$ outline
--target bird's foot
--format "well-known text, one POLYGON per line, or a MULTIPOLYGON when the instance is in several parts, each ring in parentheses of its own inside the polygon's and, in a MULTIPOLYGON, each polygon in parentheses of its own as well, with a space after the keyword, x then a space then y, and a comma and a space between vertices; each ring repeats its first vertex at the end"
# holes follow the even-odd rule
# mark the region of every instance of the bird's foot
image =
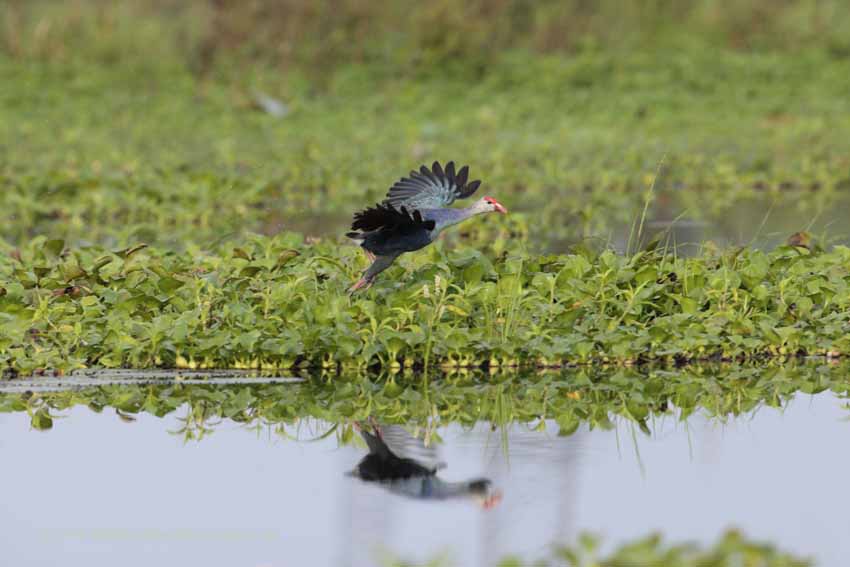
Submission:
POLYGON ((496 507, 503 499, 502 491, 498 490, 483 499, 481 503, 481 507, 485 510, 489 510, 496 507))
POLYGON ((361 289, 366 289, 372 285, 372 280, 362 277, 354 284, 348 289, 348 293, 351 294, 361 289))

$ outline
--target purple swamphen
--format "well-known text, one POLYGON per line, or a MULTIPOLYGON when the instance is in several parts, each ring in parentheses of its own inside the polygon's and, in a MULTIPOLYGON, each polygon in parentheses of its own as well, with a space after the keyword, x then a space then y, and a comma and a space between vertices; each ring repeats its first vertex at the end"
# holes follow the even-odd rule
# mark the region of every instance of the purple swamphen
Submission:
POLYGON ((355 213, 351 231, 346 235, 359 242, 372 262, 363 275, 349 290, 350 292, 369 287, 378 274, 389 267, 400 254, 421 249, 433 242, 444 229, 479 214, 494 212, 505 214, 508 210, 492 197, 485 196, 466 208, 450 208, 454 200, 468 198, 479 188, 480 180, 467 182, 469 168, 465 165, 456 172, 454 162, 449 162, 444 169, 439 162, 434 162, 430 169, 423 165, 419 171, 411 171, 408 177, 401 179, 391 187, 384 201, 374 206, 355 213))

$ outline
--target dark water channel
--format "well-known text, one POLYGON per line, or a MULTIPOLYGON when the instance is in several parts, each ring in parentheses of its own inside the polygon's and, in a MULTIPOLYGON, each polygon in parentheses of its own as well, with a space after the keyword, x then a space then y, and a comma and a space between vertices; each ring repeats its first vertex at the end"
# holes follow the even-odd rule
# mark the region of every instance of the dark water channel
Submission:
MULTIPOLYGON (((314 422, 289 429, 290 439, 223 420, 207 438, 186 443, 179 434, 181 410, 161 419, 142 412, 129 424, 108 409, 98 414, 81 405, 63 412, 51 431, 34 431, 25 412, 0 414, 0 453, 3 457, 0 532, 3 565, 69 565, 94 566, 203 565, 207 566, 374 565, 387 555, 417 562, 441 556, 456 566, 492 565, 509 553, 532 559, 546 556, 553 542, 573 542, 582 530, 599 533, 609 548, 658 530, 669 541, 713 542, 728 527, 740 528, 748 537, 773 542, 785 550, 815 557, 819 566, 841 567, 850 555, 847 480, 850 476, 850 428, 846 403, 828 392, 814 396, 799 395, 784 409, 763 408, 745 417, 723 423, 697 415, 683 423, 670 417, 653 421, 649 437, 622 420, 613 431, 581 429, 570 437, 559 437, 554 423, 541 433, 517 425, 503 432, 482 424, 469 431, 453 424, 438 431, 442 441, 428 449, 410 444, 410 455, 446 464, 428 485, 405 486, 365 481, 349 474, 368 452, 365 443, 341 445, 335 434, 316 440, 330 425, 314 422), (455 491, 455 497, 435 498, 463 482, 486 479, 477 491, 455 491)), ((383 434, 398 446, 400 435, 385 426, 383 434)))

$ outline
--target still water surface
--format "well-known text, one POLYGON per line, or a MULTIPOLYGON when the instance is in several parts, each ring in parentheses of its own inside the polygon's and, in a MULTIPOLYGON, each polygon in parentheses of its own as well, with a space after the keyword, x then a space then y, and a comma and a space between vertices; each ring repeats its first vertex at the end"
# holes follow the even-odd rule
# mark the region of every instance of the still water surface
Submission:
MULTIPOLYGON (((799 231, 808 231, 819 240, 828 235, 824 244, 850 245, 850 233, 845 219, 850 218, 850 196, 842 194, 819 201, 808 197, 776 197, 768 195, 743 200, 733 208, 721 212, 701 211, 683 200, 684 191, 667 191, 658 195, 648 209, 640 243, 632 241, 642 210, 635 210, 625 221, 616 216, 622 211, 599 212, 601 216, 587 226, 578 219, 555 223, 531 223, 529 245, 532 250, 550 253, 567 253, 577 242, 592 242, 611 247, 621 253, 640 247, 655 236, 663 235, 662 245, 675 247, 680 255, 697 255, 708 240, 722 248, 746 245, 768 250, 785 243, 789 236, 799 231)), ((339 235, 345 232, 350 222, 350 216, 345 213, 319 215, 306 215, 295 220, 277 216, 258 231, 271 235, 283 230, 294 230, 315 236, 339 235)), ((540 207, 528 209, 519 202, 510 207, 512 212, 525 213, 532 219, 539 217, 540 207)))
MULTIPOLYGON (((571 437, 557 437, 554 423, 543 433, 515 425, 505 435, 482 424, 471 431, 453 425, 440 429, 439 458, 448 465, 437 476, 450 482, 486 477, 503 497, 499 504, 486 510, 470 498, 430 501, 406 497, 347 475, 367 452, 364 444, 340 446, 334 435, 312 442, 286 439, 225 421, 200 442, 185 443, 178 434, 180 411, 163 419, 142 413, 134 423, 124 423, 110 409, 99 415, 81 406, 68 411, 46 432, 31 430, 26 413, 0 415, 3 497, 0 501, 0 544, 6 565, 78 565, 93 566, 204 565, 208 566, 373 565, 387 553, 416 562, 442 555, 458 566, 491 565, 509 553, 531 559, 545 556, 552 542, 573 542, 578 533, 589 530, 604 535, 607 548, 658 530, 670 541, 692 540, 709 544, 729 527, 738 527, 751 537, 771 541, 786 550, 815 557, 819 566, 841 567, 850 555, 847 480, 850 476, 850 426, 845 402, 826 392, 816 396, 799 395, 783 410, 764 408, 750 416, 723 424, 697 415, 684 424, 668 418, 654 422, 650 438, 621 421, 616 431, 580 430, 571 437)), ((290 432, 305 440, 315 437, 329 426, 315 423, 290 432)))

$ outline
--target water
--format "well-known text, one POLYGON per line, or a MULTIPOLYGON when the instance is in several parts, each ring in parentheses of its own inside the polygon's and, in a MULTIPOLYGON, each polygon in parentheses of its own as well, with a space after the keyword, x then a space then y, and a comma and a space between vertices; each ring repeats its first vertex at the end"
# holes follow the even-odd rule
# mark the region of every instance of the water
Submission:
POLYGON ((440 430, 439 458, 448 465, 438 476, 449 481, 486 476, 503 501, 487 510, 468 498, 435 502, 408 498, 346 475, 366 453, 364 444, 340 446, 335 435, 311 442, 330 426, 316 421, 288 430, 298 441, 224 420, 203 441, 185 443, 178 433, 185 407, 161 419, 141 412, 133 423, 124 422, 109 408, 99 415, 80 405, 64 412, 49 432, 32 431, 26 412, 0 414, 0 448, 3 458, 0 534, 4 565, 205 565, 209 566, 372 565, 385 554, 421 562, 442 554, 457 566, 491 565, 508 553, 531 559, 545 556, 553 542, 572 542, 582 530, 602 534, 607 548, 659 530, 668 541, 714 542, 724 529, 735 526, 754 539, 771 541, 788 551, 814 556, 822 566, 842 566, 850 552, 846 483, 850 470, 846 403, 829 392, 813 396, 799 395, 782 410, 767 408, 725 424, 695 415, 684 424, 669 416, 653 422, 651 438, 621 420, 614 431, 581 429, 571 437, 557 437, 554 423, 541 433, 517 425, 502 433, 482 424, 469 431, 453 424, 440 430))
MULTIPOLYGON (((643 228, 643 243, 662 233, 666 235, 662 243, 676 247, 678 254, 696 255, 706 241, 711 241, 721 248, 750 245, 768 250, 785 243, 789 236, 799 231, 808 231, 818 239, 828 234, 827 244, 850 244, 850 234, 846 229, 846 220, 850 214, 850 197, 842 194, 823 198, 821 202, 808 196, 790 195, 775 197, 768 195, 742 200, 736 207, 718 212, 698 209, 700 205, 686 202, 685 191, 666 191, 657 195, 648 209, 643 228)), ((640 220, 642 210, 636 209, 622 218, 622 210, 599 211, 600 217, 585 225, 581 220, 569 216, 568 211, 549 210, 555 217, 529 227, 532 247, 548 253, 565 253, 578 242, 588 240, 611 246, 622 253, 639 245, 634 240, 635 223, 640 220)), ((272 235, 284 229, 297 231, 314 236, 337 236, 346 232, 352 216, 346 212, 304 215, 294 220, 284 215, 272 214, 258 231, 272 235)), ((525 213, 536 219, 543 211, 538 207, 527 209, 521 202, 510 208, 513 212, 525 213)))
MULTIPOLYGON (((786 242, 789 236, 799 231, 808 231, 818 238, 828 235, 829 239, 825 244, 850 244, 850 235, 846 230, 846 219, 850 213, 850 199, 845 195, 833 197, 829 201, 821 203, 804 196, 786 196, 778 198, 766 196, 744 200, 734 207, 721 213, 701 212, 684 202, 684 192, 672 193, 663 193, 654 201, 648 212, 644 230, 645 238, 651 238, 654 233, 667 232, 670 236, 670 244, 676 244, 683 254, 696 254, 705 241, 712 241, 721 248, 752 245, 765 249, 771 249, 786 242)), ((628 238, 632 226, 624 227, 620 226, 614 231, 615 241, 622 242, 628 238)))

